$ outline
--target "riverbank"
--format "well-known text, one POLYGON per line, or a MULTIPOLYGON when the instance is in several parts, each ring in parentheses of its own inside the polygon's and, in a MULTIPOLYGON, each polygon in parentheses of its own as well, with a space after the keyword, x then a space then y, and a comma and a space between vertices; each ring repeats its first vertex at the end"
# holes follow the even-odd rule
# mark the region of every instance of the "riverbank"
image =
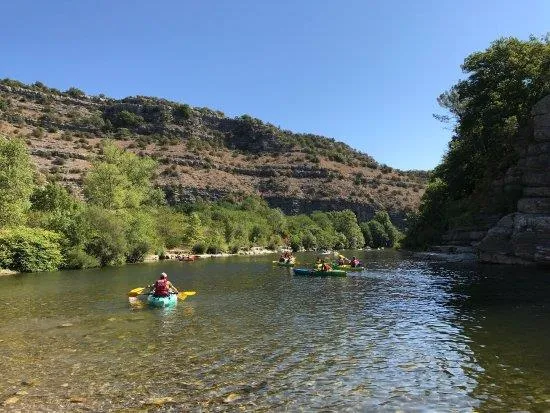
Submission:
POLYGON ((17 271, 13 271, 8 269, 4 269, 0 268, 0 276, 11 275, 18 274, 18 272, 17 271))
POLYGON ((161 260, 178 260, 178 257, 196 257, 200 259, 203 258, 215 258, 237 256, 256 256, 274 254, 280 253, 288 249, 281 249, 273 250, 261 247, 253 247, 248 250, 241 250, 236 253, 228 253, 206 254, 194 254, 188 250, 172 249, 167 251, 160 257, 156 255, 147 256, 145 262, 151 262, 161 260))

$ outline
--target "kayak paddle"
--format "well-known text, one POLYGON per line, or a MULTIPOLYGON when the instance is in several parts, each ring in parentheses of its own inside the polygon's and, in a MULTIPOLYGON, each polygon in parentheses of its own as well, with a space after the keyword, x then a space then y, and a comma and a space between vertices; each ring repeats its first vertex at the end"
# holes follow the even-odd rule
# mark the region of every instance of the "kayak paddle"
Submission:
MULTIPOLYGON (((145 287, 138 287, 128 292, 128 296, 131 297, 136 297, 140 295, 145 291, 145 287)), ((178 298, 182 300, 184 300, 187 296, 191 296, 196 295, 196 291, 184 291, 178 293, 178 298)))

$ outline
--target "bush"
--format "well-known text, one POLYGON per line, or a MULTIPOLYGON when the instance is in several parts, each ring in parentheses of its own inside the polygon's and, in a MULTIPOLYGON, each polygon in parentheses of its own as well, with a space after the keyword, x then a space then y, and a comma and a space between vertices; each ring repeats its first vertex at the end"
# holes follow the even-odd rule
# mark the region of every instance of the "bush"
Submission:
POLYGON ((123 264, 126 260, 126 255, 128 251, 128 243, 125 237, 127 226, 122 218, 115 212, 96 207, 88 207, 85 213, 85 218, 88 229, 88 238, 86 241, 85 251, 89 254, 97 258, 102 266, 123 264))
POLYGON ((388 235, 383 225, 379 222, 375 220, 372 220, 368 222, 369 229, 372 236, 372 247, 376 248, 389 246, 390 240, 388 235))
POLYGON ((208 254, 219 254, 223 252, 222 246, 213 244, 214 245, 209 245, 205 252, 208 254))
POLYGON ((124 110, 119 112, 118 112, 112 120, 112 124, 116 127, 123 128, 131 128, 139 126, 144 123, 143 117, 134 113, 124 110))
POLYGON ((192 110, 190 106, 186 104, 181 104, 183 105, 177 105, 173 110, 173 115, 175 119, 180 120, 186 120, 190 118, 192 114, 192 110))
POLYGON ((22 272, 52 271, 58 269, 63 260, 61 252, 60 239, 60 235, 54 232, 45 230, 39 228, 15 227, 16 228, 0 230, 0 267, 22 272))
POLYGON ((88 254, 79 247, 74 247, 65 252, 65 258, 63 266, 64 269, 79 269, 99 267, 100 263, 98 259, 88 254))
POLYGON ((207 248, 205 244, 203 243, 196 243, 192 248, 192 252, 195 254, 204 254, 207 248))
POLYGON ((65 93, 72 97, 77 98, 81 98, 85 96, 85 92, 75 87, 70 87, 65 93))
POLYGON ((360 224, 361 231, 362 231, 365 243, 365 246, 369 246, 369 247, 373 246, 373 240, 370 228, 367 222, 364 222, 360 224))

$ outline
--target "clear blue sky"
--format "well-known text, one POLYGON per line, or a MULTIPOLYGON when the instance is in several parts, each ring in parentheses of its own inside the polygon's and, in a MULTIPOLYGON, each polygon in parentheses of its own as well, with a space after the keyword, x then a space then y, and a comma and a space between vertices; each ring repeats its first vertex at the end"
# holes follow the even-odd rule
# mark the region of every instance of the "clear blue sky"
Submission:
POLYGON ((550 30, 550 1, 546 0, 432 0, 388 0, 384 1, 350 0, 254 0, 142 1, 119 0, 37 1, 3 1, 0 75, 29 83, 39 80, 61 90, 74 85, 90 94, 102 93, 118 98, 137 94, 162 97, 199 106, 207 106, 233 116, 246 113, 293 131, 315 133, 341 140, 371 155, 380 162, 402 169, 431 169, 439 162, 451 133, 431 116, 439 111, 435 98, 461 77, 460 64, 468 53, 485 48, 498 37, 511 35, 526 39, 529 34, 542 35, 550 30))

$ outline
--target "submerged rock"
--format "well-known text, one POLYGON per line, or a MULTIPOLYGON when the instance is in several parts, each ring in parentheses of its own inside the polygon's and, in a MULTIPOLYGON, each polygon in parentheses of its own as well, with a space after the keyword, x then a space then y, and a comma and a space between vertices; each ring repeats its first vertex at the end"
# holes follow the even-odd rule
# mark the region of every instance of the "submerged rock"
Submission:
POLYGON ((4 406, 14 404, 18 402, 19 401, 19 397, 15 396, 12 396, 5 400, 4 400, 3 404, 4 406))
POLYGON ((233 393, 228 394, 223 400, 224 403, 232 403, 242 398, 241 397, 239 394, 233 393))
POLYGON ((147 400, 144 404, 144 405, 149 406, 162 406, 168 403, 174 403, 174 401, 172 397, 162 397, 160 398, 154 398, 147 400))

